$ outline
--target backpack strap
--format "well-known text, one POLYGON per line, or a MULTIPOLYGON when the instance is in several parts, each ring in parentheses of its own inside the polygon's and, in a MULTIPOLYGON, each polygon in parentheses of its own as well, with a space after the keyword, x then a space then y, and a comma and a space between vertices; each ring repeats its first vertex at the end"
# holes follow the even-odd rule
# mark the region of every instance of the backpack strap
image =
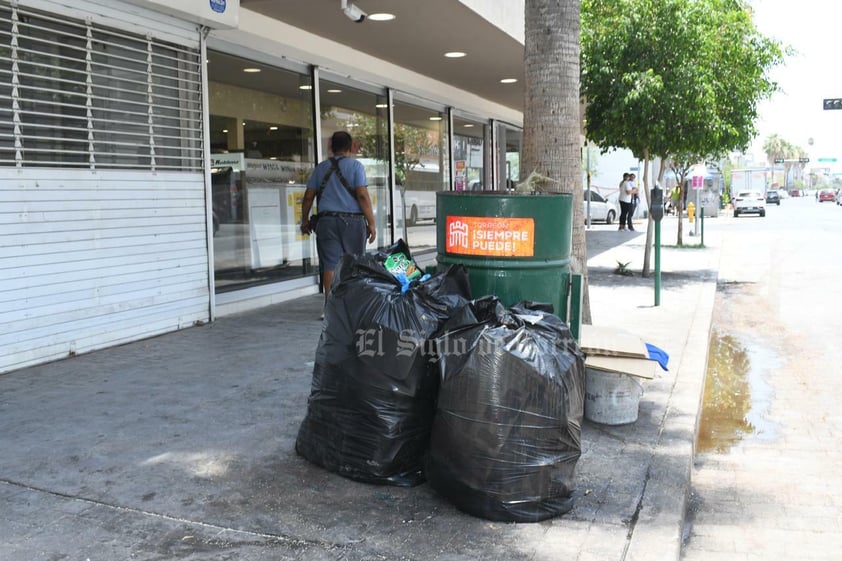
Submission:
POLYGON ((331 168, 320 183, 317 195, 317 201, 319 200, 324 189, 333 173, 335 172, 340 181, 349 193, 350 194, 355 197, 355 190, 351 187, 339 168, 338 161, 335 157, 329 158, 331 164, 331 168))
POLYGON ((333 166, 331 168, 325 176, 321 182, 319 186, 319 190, 318 195, 320 196, 326 185, 328 181, 332 175, 334 171, 334 170, 333 166))
POLYGON ((356 193, 342 173, 340 167, 339 169, 338 160, 334 156, 328 159, 331 161, 332 169, 331 171, 335 171, 340 181, 343 185, 349 192, 353 197, 356 193))

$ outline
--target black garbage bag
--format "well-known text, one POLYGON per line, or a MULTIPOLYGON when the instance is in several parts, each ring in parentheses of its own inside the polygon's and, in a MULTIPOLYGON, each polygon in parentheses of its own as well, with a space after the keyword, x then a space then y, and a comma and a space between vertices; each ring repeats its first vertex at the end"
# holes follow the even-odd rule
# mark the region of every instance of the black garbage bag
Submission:
POLYGON ((402 240, 387 251, 342 259, 325 310, 325 325, 317 349, 307 413, 297 435, 296 450, 300 455, 314 463, 348 478, 369 483, 410 486, 422 483, 424 455, 428 445, 438 387, 438 373, 432 358, 432 344, 429 339, 455 311, 464 307, 471 297, 466 268, 458 265, 422 281, 414 280, 407 286, 405 276, 398 280, 383 264, 399 251, 412 260, 402 240))
POLYGON ((523 302, 506 310, 494 296, 478 300, 454 315, 449 327, 458 321, 466 326, 449 331, 435 340, 441 383, 426 466, 426 478, 436 491, 467 513, 491 520, 513 522, 535 522, 568 512, 573 506, 574 468, 581 454, 581 429, 585 381, 584 357, 566 324, 544 307, 523 302))

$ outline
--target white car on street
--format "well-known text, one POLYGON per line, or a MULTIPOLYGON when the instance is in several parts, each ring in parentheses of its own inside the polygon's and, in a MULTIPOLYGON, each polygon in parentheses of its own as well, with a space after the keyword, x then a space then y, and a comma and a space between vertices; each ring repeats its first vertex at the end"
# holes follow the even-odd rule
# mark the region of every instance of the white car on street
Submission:
POLYGON ((755 213, 764 218, 766 211, 766 198, 760 191, 741 191, 733 198, 733 216, 737 217, 742 214, 755 213))
POLYGON ((588 192, 590 192, 590 216, 591 222, 604 222, 611 225, 616 219, 619 213, 617 202, 612 202, 601 195, 594 190, 585 190, 583 200, 583 214, 587 223, 588 209, 588 192))

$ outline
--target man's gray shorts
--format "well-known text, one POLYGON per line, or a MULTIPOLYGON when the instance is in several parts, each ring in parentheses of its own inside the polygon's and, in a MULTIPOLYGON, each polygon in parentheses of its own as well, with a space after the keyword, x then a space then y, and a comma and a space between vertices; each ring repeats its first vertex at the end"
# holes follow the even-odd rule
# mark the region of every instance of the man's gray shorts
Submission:
POLYGON ((361 255, 365 252, 367 233, 366 221, 362 215, 356 216, 333 216, 320 214, 316 227, 318 257, 323 270, 328 271, 335 270, 339 260, 343 254, 361 255))

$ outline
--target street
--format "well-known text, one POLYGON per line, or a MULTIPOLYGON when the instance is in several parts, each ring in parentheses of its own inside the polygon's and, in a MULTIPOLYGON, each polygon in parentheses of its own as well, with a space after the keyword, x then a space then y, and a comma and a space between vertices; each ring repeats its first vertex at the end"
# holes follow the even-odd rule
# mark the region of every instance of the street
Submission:
POLYGON ((713 322, 705 394, 695 460, 690 508, 685 522, 683 561, 794 559, 809 561, 838 559, 842 548, 842 486, 838 485, 842 453, 842 417, 839 406, 842 318, 838 312, 842 288, 842 262, 838 258, 842 235, 842 208, 832 203, 818 203, 811 197, 782 199, 780 206, 768 205, 765 219, 752 215, 735 218, 724 216, 705 225, 722 237, 722 256, 713 322))

